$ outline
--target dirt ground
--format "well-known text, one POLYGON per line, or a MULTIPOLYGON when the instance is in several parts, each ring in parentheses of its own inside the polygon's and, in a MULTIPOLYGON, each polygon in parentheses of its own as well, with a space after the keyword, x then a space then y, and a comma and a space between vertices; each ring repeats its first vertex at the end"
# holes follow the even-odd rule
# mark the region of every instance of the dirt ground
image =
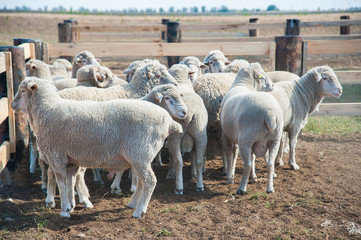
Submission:
MULTIPOLYGON (((256 169, 258 178, 258 183, 248 185, 247 195, 235 195, 242 172, 242 161, 237 162, 235 184, 225 184, 225 177, 222 172, 222 161, 220 157, 206 161, 206 172, 204 176, 205 192, 195 192, 195 181, 191 180, 189 162, 185 162, 184 175, 184 195, 177 195, 173 193, 175 185, 174 180, 164 180, 167 173, 167 164, 154 168, 158 181, 146 215, 141 219, 131 218, 132 210, 126 207, 131 195, 129 178, 124 173, 122 185, 123 193, 118 196, 110 193, 110 181, 105 178, 106 172, 101 173, 106 185, 100 186, 94 184, 91 171, 87 172, 86 179, 94 209, 84 209, 79 203, 69 219, 60 218, 60 201, 57 196, 56 209, 46 209, 45 204, 45 195, 40 188, 40 171, 36 172, 28 187, 0 187, 0 239, 124 239, 150 239, 163 237, 173 239, 361 239, 361 134, 334 137, 303 132, 299 138, 296 153, 296 160, 300 167, 299 171, 290 170, 287 164, 288 154, 284 155, 285 167, 276 167, 277 176, 274 181, 275 193, 266 194, 266 169, 263 159, 257 159, 256 169)), ((71 17, 87 21, 149 21, 160 22, 161 17, 131 17, 68 15, 0 13, 0 26, 0 45, 12 45, 12 38, 39 38, 51 42, 57 42, 57 23, 71 17)), ((333 58, 313 60, 310 66, 327 64, 334 68, 361 69, 361 60, 359 56, 349 57, 338 56, 333 58)), ((261 21, 275 22, 289 18, 298 18, 305 20, 338 20, 340 14, 323 15, 263 16, 261 21)), ((253 16, 221 17, 199 17, 187 18, 186 21, 219 22, 245 20, 253 16)), ((125 63, 114 63, 114 70, 124 69, 125 63)), ((337 29, 327 28, 323 34, 337 34, 337 29)), ((361 19, 361 14, 351 15, 351 19, 361 19)), ((279 33, 271 32, 266 34, 276 35, 279 33)))

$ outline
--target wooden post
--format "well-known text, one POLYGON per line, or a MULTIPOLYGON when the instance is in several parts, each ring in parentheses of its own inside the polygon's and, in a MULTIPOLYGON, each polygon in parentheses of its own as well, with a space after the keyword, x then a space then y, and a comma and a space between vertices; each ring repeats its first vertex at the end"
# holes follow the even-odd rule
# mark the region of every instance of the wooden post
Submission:
POLYGON ((15 38, 14 40, 13 38, 14 44, 14 46, 16 46, 20 45, 24 43, 34 43, 35 47, 35 58, 39 60, 43 60, 43 47, 42 40, 40 39, 29 39, 15 38))
MULTIPOLYGON (((70 22, 65 22, 64 20, 64 23, 58 23, 58 39, 59 43, 69 43, 72 41, 72 37, 71 24, 70 22)), ((71 62, 71 56, 61 56, 61 57, 66 59, 71 62)))
MULTIPOLYGON (((167 22, 167 42, 169 43, 173 43, 180 42, 180 35, 179 26, 179 22, 167 22)), ((180 62, 180 57, 178 56, 168 56, 168 65, 169 69, 173 64, 176 64, 180 62)))
MULTIPOLYGON (((350 35, 351 33, 351 26, 340 26, 340 35, 350 35)), ((347 16, 343 15, 345 16, 340 16, 340 19, 343 20, 349 20, 350 18, 350 16, 347 16)))
POLYGON ((284 71, 288 71, 296 74, 302 77, 302 43, 303 41, 301 36, 281 36, 275 37, 276 47, 276 70, 284 71))
POLYGON ((286 36, 291 35, 300 35, 300 20, 296 19, 287 19, 287 25, 285 33, 286 36))
MULTIPOLYGON (((249 29, 249 37, 257 37, 259 32, 259 30, 257 29, 249 29)), ((258 19, 259 18, 250 18, 249 21, 249 23, 257 23, 258 19)))
MULTIPOLYGON (((7 166, 10 171, 13 184, 19 186, 23 186, 29 183, 30 176, 29 169, 29 129, 27 117, 24 113, 20 112, 15 114, 15 124, 16 144, 16 148, 15 159, 9 161, 7 166)), ((13 80, 13 88, 15 93, 17 92, 21 81, 25 79, 25 68, 24 53, 24 49, 20 47, 10 46, 12 47, 0 47, 0 51, 10 51, 12 58, 13 80)))
MULTIPOLYGON (((80 39, 80 33, 78 32, 72 32, 71 30, 71 40, 72 42, 77 41, 80 39)), ((63 23, 70 23, 71 26, 76 25, 80 24, 79 23, 78 20, 74 19, 68 19, 63 21, 65 22, 63 23)))
MULTIPOLYGON (((161 40, 166 40, 166 33, 167 32, 163 31, 161 33, 161 40)), ((161 22, 162 25, 167 25, 167 22, 171 21, 168 19, 162 19, 161 22)))

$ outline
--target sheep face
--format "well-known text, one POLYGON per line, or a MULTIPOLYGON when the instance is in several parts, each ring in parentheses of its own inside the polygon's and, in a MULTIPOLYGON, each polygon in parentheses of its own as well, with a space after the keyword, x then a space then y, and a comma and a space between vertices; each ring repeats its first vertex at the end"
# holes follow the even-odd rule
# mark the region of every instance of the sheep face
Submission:
POLYGON ((208 53, 203 62, 206 65, 209 67, 210 73, 218 73, 223 72, 226 70, 226 66, 230 64, 230 63, 226 57, 224 55, 222 51, 218 50, 214 50, 208 53))
POLYGON ((186 57, 178 64, 182 64, 185 65, 193 72, 190 76, 191 81, 195 81, 203 72, 203 70, 208 69, 210 68, 198 59, 198 58, 190 56, 191 57, 186 57))
POLYGON ((114 77, 110 70, 106 68, 99 66, 91 66, 89 71, 90 77, 90 81, 92 84, 93 85, 100 88, 106 88, 110 81, 114 79, 114 77))
POLYGON ((29 78, 21 82, 21 83, 19 86, 19 88, 11 104, 11 108, 16 112, 23 111, 21 112, 28 113, 27 108, 27 104, 33 92, 36 91, 37 87, 37 85, 29 80, 29 78))
POLYGON ((25 66, 26 72, 26 76, 38 76, 38 72, 39 68, 43 69, 47 69, 48 67, 46 63, 45 62, 34 59, 32 59, 26 63, 25 66))
POLYGON ((319 84, 321 97, 327 97, 325 96, 338 98, 341 96, 342 92, 342 87, 336 75, 332 69, 328 67, 320 67, 315 70, 315 72, 314 77, 317 83, 319 84))
POLYGON ((260 64, 257 62, 249 65, 252 69, 253 77, 254 79, 257 84, 257 91, 262 91, 269 92, 273 90, 274 89, 274 85, 272 81, 264 71, 260 64))
POLYGON ((128 68, 123 71, 124 74, 126 74, 126 81, 129 82, 130 82, 137 68, 144 66, 147 63, 144 61, 135 61, 131 63, 128 67, 128 68))
POLYGON ((88 51, 85 51, 80 53, 74 58, 74 62, 79 68, 86 65, 96 65, 100 66, 101 65, 97 62, 101 60, 95 58, 93 54, 88 51))

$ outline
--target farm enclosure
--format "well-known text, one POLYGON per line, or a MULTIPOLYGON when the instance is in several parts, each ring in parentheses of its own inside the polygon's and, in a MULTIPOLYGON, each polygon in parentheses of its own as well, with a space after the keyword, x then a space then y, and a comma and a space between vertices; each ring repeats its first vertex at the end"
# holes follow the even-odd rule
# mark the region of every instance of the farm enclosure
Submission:
MULTIPOLYGON (((352 235, 361 224, 360 214, 361 210, 360 191, 360 133, 343 136, 316 135, 305 131, 299 141, 297 158, 301 168, 299 172, 290 171, 288 166, 275 168, 279 178, 275 179, 275 194, 264 195, 266 170, 261 158, 257 163, 259 182, 249 187, 249 194, 245 196, 235 196, 236 185, 226 185, 221 169, 221 159, 212 159, 206 163, 207 172, 205 176, 206 191, 200 194, 193 191, 195 183, 190 179, 188 163, 185 169, 185 195, 176 197, 173 193, 174 185, 173 180, 165 180, 167 167, 156 168, 158 183, 150 204, 149 210, 144 219, 130 219, 131 211, 126 208, 126 203, 129 198, 129 181, 124 178, 124 194, 117 196, 110 195, 108 181, 104 187, 92 185, 91 175, 86 178, 95 208, 85 210, 78 206, 70 220, 61 219, 58 215, 59 209, 49 210, 45 208, 44 195, 40 190, 39 173, 34 177, 34 184, 27 188, 5 187, 0 189, 1 197, 0 207, 1 225, 0 236, 8 239, 31 238, 72 239, 82 233, 87 238, 130 238, 147 239, 166 236, 177 239, 193 238, 200 239, 222 238, 271 239, 304 239, 317 238, 321 239, 352 238, 359 238, 358 234, 352 235), (16 221, 6 220, 7 217, 16 221)), ((23 16, 11 13, 8 21, 12 30, 0 30, 9 34, 6 40, 11 42, 0 45, 12 45, 12 38, 39 38, 47 42, 57 42, 57 24, 70 16, 33 14, 23 16), (40 24, 25 24, 29 19, 40 24), (16 29, 14 23, 25 27, 16 29), (12 36, 13 32, 17 32, 17 36, 12 36)), ((325 63, 336 69, 361 70, 360 56, 345 57, 338 56, 331 58, 314 58, 308 67, 325 63)), ((90 21, 117 21, 121 19, 132 21, 147 19, 160 23, 160 18, 153 20, 153 17, 75 16, 75 18, 90 21)), ((126 63, 110 63, 119 72, 125 68, 126 63)), ((239 183, 242 166, 238 164, 235 182, 239 183)), ((302 18, 320 17, 326 20, 337 16, 295 16, 302 18)), ((281 16, 265 16, 265 21, 270 21, 281 16)), ((229 21, 213 17, 211 21, 229 21)), ((198 17, 199 21, 210 21, 210 18, 202 19, 198 17)), ((283 35, 276 32, 266 36, 283 35)), ((338 34, 339 28, 331 30, 338 34)), ((322 28, 315 31, 327 31, 322 28)), ((260 31, 261 36, 267 33, 260 31)), ((4 20, 3 12, 0 16, 4 20)))

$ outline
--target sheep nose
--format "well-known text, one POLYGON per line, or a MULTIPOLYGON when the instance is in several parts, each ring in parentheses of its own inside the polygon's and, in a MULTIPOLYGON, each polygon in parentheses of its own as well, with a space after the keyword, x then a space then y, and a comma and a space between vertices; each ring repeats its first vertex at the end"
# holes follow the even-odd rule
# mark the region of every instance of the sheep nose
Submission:
POLYGON ((186 111, 182 111, 182 113, 185 117, 187 114, 187 112, 186 111))
POLYGON ((221 73, 224 71, 221 69, 218 71, 221 73))
POLYGON ((178 86, 177 82, 172 83, 176 86, 178 86))

